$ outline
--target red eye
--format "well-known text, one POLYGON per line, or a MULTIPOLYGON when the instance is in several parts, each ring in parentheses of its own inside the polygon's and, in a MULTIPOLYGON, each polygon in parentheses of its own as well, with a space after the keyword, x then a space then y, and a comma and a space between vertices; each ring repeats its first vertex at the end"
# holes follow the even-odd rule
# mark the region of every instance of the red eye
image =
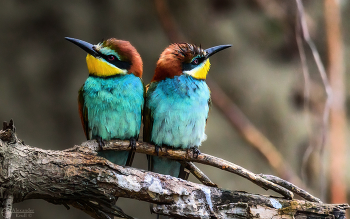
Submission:
POLYGON ((116 57, 113 55, 108 55, 108 59, 109 61, 113 61, 116 57))
POLYGON ((196 59, 191 62, 196 65, 199 63, 198 59, 196 59))

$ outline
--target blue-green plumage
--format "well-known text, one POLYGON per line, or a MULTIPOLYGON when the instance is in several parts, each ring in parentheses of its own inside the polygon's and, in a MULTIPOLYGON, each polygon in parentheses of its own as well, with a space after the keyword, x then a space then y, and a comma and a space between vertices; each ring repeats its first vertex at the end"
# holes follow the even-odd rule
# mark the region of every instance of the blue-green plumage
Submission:
POLYGON ((75 44, 88 53, 86 59, 89 75, 87 80, 79 91, 78 102, 80 117, 87 140, 96 139, 101 149, 99 155, 104 157, 116 164, 121 165, 131 165, 134 157, 134 151, 139 135, 144 104, 145 89, 142 81, 143 65, 141 57, 135 48, 127 41, 111 38, 95 45, 78 39, 66 37, 67 40, 75 44), (107 141, 113 139, 130 140, 130 145, 132 149, 130 152, 124 151, 117 152, 113 151, 103 151, 103 141, 107 141))
MULTIPOLYGON (((95 139, 100 138, 103 140, 119 139, 124 140, 133 138, 137 140, 138 138, 141 125, 141 119, 144 102, 144 87, 140 78, 132 74, 127 74, 125 75, 117 75, 112 77, 104 78, 92 76, 89 76, 79 93, 81 97, 78 99, 83 99, 83 111, 82 113, 86 119, 86 132, 88 139, 95 139)), ((121 165, 125 165, 128 157, 129 152, 127 151, 116 152, 112 151, 102 151, 98 154, 104 157, 116 164, 121 165)))
MULTIPOLYGON (((150 85, 146 95, 146 108, 145 116, 149 121, 144 123, 150 127, 145 127, 145 132, 144 137, 148 136, 148 140, 156 145, 160 146, 164 145, 173 147, 177 149, 186 149, 200 146, 202 141, 206 140, 205 129, 206 121, 208 116, 209 108, 210 92, 208 87, 204 80, 199 80, 187 75, 182 75, 156 82, 152 82, 150 85)), ((152 171, 178 177, 180 169, 180 163, 162 158, 153 156, 150 163, 152 171)))
MULTIPOLYGON (((192 44, 186 43, 175 44, 168 46, 161 54, 158 60, 154 75, 151 82, 148 86, 143 119, 144 123, 144 128, 143 137, 145 142, 153 143, 156 147, 156 153, 163 146, 172 147, 175 149, 192 149, 194 158, 198 156, 199 152, 198 148, 206 138, 205 132, 205 128, 211 101, 210 96, 210 92, 205 80, 210 67, 209 57, 218 52, 231 46, 227 45, 216 46, 205 50, 192 44)), ((188 175, 181 164, 176 161, 156 156, 148 156, 148 170, 181 178, 187 180, 188 175)), ((156 216, 160 219, 160 214, 156 216)), ((169 218, 168 216, 162 218, 169 218)))
POLYGON ((206 136, 204 132, 209 109, 208 103, 210 96, 210 92, 208 87, 204 80, 198 80, 186 75, 179 76, 175 76, 173 79, 168 78, 162 81, 151 83, 149 90, 146 96, 147 100, 147 106, 151 111, 153 119, 152 135, 151 139, 155 144, 160 145, 164 144, 178 148, 186 149, 194 146, 198 146, 205 140, 206 136))

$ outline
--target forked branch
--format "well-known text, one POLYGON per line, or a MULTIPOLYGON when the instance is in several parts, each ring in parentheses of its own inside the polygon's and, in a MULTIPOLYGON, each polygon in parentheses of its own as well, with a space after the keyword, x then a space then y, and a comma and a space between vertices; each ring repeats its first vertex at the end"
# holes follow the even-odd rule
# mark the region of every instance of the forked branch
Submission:
MULTIPOLYGON (((18 139, 12 129, 0 132, 0 190, 12 195, 14 204, 29 199, 43 199, 51 203, 69 205, 82 210, 95 218, 108 218, 113 215, 125 218, 131 218, 115 205, 116 197, 123 197, 136 199, 156 204, 153 208, 154 212, 161 214, 185 218, 262 218, 278 216, 289 218, 299 215, 322 218, 332 215, 336 218, 344 218, 345 210, 350 206, 346 204, 340 205, 333 205, 304 201, 257 195, 241 192, 229 191, 214 187, 210 187, 190 182, 177 178, 127 167, 118 166, 101 157, 95 155, 98 147, 96 141, 89 141, 69 149, 62 151, 45 150, 25 145, 18 139)), ((259 185, 270 186, 272 183, 250 172, 246 173, 241 168, 223 160, 221 164, 215 164, 217 158, 208 155, 200 154, 198 159, 194 159, 191 152, 166 150, 160 152, 160 155, 188 162, 202 160, 201 163, 209 163, 214 166, 220 166, 224 169, 235 169, 243 176, 256 178, 259 185)), ((116 150, 128 150, 129 142, 125 141, 110 141, 105 148, 116 150)), ((138 142, 136 151, 154 155, 154 147, 145 143, 138 142)), ((0 198, 1 203, 5 204, 8 198, 0 198)))

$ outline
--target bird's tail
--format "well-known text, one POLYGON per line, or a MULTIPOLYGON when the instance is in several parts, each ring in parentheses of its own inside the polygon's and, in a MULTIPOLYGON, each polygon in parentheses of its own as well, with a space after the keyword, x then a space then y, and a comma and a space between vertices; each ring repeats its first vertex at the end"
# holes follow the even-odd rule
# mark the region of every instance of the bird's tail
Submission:
POLYGON ((122 166, 127 164, 128 159, 129 157, 129 161, 128 163, 131 167, 132 159, 130 159, 131 155, 133 159, 133 154, 135 152, 123 151, 118 151, 104 150, 98 152, 98 156, 104 157, 115 164, 119 165, 123 165, 122 166))
MULTIPOLYGON (((168 175, 180 178, 187 180, 189 175, 189 173, 185 171, 183 165, 180 163, 176 161, 161 157, 155 156, 147 156, 148 160, 148 170, 154 172, 166 175, 168 175)), ((175 219, 172 217, 161 215, 157 215, 157 219, 175 219)), ((151 205, 152 209, 153 205, 151 205)))
POLYGON ((180 169, 181 169, 181 165, 179 162, 165 158, 156 156, 150 156, 148 157, 148 161, 149 163, 148 168, 150 171, 166 175, 174 176, 175 177, 179 177, 180 169))

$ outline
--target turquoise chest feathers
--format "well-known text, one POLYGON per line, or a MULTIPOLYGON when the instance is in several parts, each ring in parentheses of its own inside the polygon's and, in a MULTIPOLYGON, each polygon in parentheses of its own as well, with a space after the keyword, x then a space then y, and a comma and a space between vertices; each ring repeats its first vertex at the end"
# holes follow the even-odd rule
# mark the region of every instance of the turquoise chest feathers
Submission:
POLYGON ((90 77, 89 76, 82 88, 84 100, 84 106, 87 110, 89 133, 90 140, 98 136, 105 140, 116 139, 129 139, 134 137, 138 137, 141 124, 141 113, 144 103, 144 88, 141 79, 131 74, 107 78, 90 77))
POLYGON ((188 148, 201 145, 201 144, 206 138, 205 132, 206 120, 208 116, 209 108, 210 91, 204 80, 198 80, 186 75, 182 75, 180 76, 176 76, 172 79, 168 78, 162 81, 152 83, 147 94, 147 107, 150 109, 153 120, 153 124, 151 140, 156 144, 172 146, 176 148, 188 148))

